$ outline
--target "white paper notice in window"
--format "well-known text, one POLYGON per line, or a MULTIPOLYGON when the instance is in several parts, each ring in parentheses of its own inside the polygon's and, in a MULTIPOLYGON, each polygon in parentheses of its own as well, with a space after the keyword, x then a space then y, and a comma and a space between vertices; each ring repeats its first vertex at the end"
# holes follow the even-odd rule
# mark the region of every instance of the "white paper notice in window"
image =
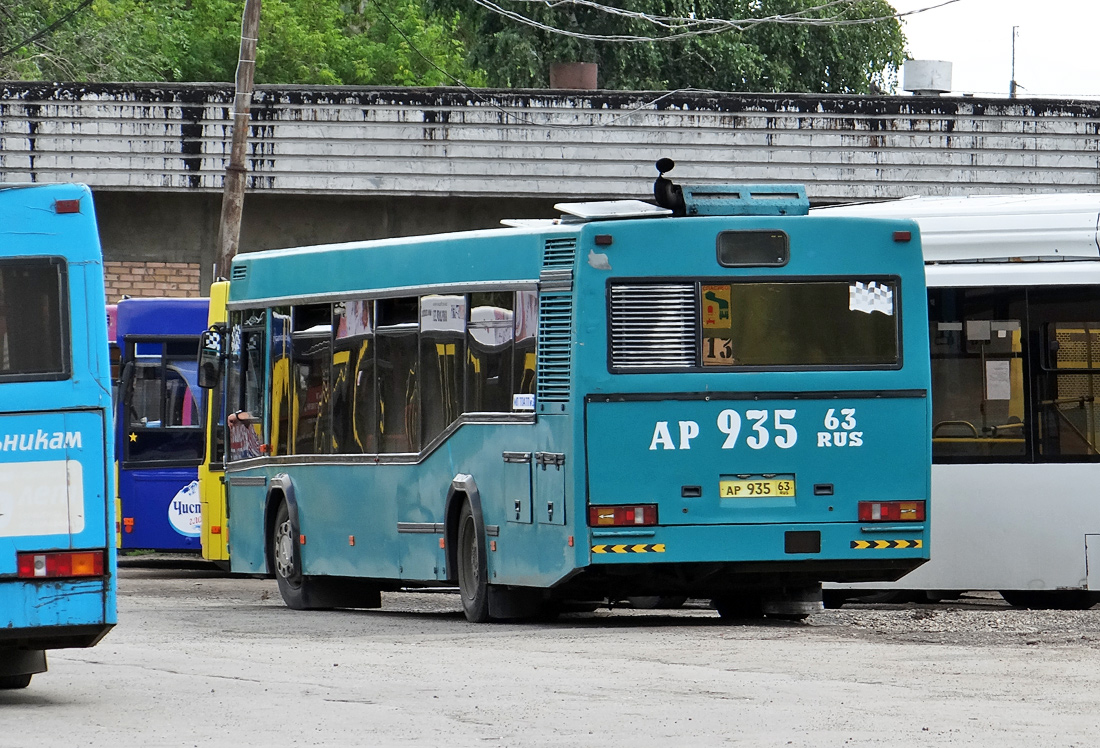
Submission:
POLYGON ((1006 360, 986 361, 986 399, 991 400, 1007 400, 1011 399, 1010 361, 1006 360))
POLYGON ((849 286, 850 299, 849 310, 867 313, 878 312, 888 315, 893 316, 894 312, 894 297, 893 290, 890 286, 873 281, 865 283, 856 281, 849 286))

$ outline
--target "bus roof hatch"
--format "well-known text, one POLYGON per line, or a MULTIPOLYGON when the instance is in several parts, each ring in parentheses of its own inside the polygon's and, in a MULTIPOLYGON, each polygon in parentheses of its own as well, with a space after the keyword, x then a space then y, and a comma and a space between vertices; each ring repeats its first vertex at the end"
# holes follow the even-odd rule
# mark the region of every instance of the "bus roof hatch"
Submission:
POLYGON ((720 185, 681 185, 686 214, 690 216, 795 216, 808 214, 810 205, 805 189, 802 185, 786 184, 764 185, 720 185))

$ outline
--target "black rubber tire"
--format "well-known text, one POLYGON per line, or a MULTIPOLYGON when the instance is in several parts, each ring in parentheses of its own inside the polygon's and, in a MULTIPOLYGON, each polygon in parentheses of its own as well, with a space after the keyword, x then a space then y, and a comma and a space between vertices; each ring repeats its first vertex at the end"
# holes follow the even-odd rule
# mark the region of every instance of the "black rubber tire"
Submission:
POLYGON ((465 615, 468 621, 474 623, 483 623, 489 621, 488 586, 483 531, 478 527, 469 503, 464 503, 459 515, 457 530, 457 573, 461 598, 465 615))
POLYGON ((32 678, 32 674, 21 674, 23 675, 0 676, 0 690, 5 690, 22 689, 28 687, 32 678))
POLYGON ((764 617, 762 601, 758 596, 751 595, 737 595, 712 599, 712 605, 723 620, 758 620, 764 617))
POLYGON ((287 607, 296 610, 311 609, 307 603, 308 597, 307 582, 301 572, 300 552, 296 535, 289 518, 289 511, 285 501, 281 501, 276 511, 271 533, 270 546, 273 569, 280 593, 287 607))
POLYGON ((1037 610, 1085 610, 1090 608, 1100 601, 1100 596, 1096 592, 1083 590, 1004 590, 999 593, 1006 602, 1013 607, 1037 610))

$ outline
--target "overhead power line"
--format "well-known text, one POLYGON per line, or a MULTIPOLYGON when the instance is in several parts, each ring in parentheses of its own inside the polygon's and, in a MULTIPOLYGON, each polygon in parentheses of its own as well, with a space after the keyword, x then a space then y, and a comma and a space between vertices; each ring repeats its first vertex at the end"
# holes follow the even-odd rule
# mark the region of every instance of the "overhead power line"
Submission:
POLYGON ((91 5, 94 0, 83 0, 78 5, 53 23, 7 49, 0 51, 0 60, 21 47, 35 42, 54 31, 68 21, 83 9, 91 5))
POLYGON ((827 0, 811 7, 792 13, 737 19, 677 17, 652 14, 604 5, 594 0, 514 0, 515 2, 542 5, 552 9, 561 6, 577 6, 591 8, 604 13, 645 22, 672 33, 649 36, 633 34, 595 34, 559 28, 536 20, 516 11, 505 8, 494 0, 472 0, 477 4, 508 19, 546 32, 590 41, 636 43, 640 42, 671 41, 687 37, 709 35, 745 30, 761 24, 777 24, 828 27, 872 24, 890 20, 894 20, 940 8, 960 0, 943 0, 916 10, 871 17, 848 17, 844 14, 862 0, 827 0), (812 14, 829 12, 821 17, 812 14))

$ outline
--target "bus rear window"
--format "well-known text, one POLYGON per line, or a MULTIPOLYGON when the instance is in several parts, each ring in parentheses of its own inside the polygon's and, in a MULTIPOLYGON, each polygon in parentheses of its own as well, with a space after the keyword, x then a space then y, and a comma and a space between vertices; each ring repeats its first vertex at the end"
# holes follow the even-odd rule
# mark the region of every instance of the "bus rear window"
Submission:
POLYGON ((703 283, 701 289, 702 366, 707 367, 776 367, 797 366, 820 367, 891 366, 899 364, 896 281, 877 279, 798 282, 765 282, 757 281, 717 284, 703 283))
POLYGON ((65 304, 67 279, 64 261, 59 258, 14 258, 0 261, 0 380, 64 379, 69 375, 69 338, 65 304))

